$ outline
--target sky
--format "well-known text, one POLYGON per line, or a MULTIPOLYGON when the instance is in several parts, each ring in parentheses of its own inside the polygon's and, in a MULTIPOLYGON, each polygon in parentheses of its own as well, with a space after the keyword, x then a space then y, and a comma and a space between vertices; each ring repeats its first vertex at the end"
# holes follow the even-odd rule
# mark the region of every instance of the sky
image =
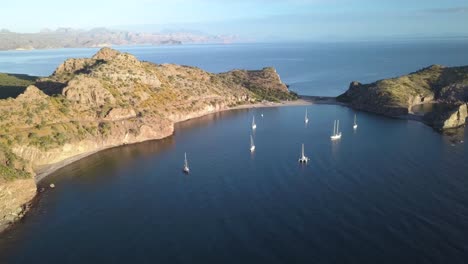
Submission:
POLYGON ((468 36, 468 0, 282 0, 163 0, 86 0, 74 1, 52 0, 16 0, 14 1, 4 1, 1 6, 0 27, 19 32, 36 32, 44 28, 54 29, 60 27, 87 29, 98 27, 140 31, 183 30, 203 31, 210 34, 235 35, 243 39, 264 40, 368 39, 410 37, 437 37, 468 36))

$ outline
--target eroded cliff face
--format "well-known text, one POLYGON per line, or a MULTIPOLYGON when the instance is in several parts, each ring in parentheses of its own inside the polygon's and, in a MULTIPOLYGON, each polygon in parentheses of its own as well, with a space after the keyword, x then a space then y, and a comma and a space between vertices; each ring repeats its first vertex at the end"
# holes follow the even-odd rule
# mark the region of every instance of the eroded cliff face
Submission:
MULTIPOLYGON (((49 77, 39 79, 35 84, 28 87, 23 94, 14 99, 0 100, 0 186, 23 182, 19 186, 32 180, 33 175, 38 172, 43 175, 71 160, 111 147, 167 137, 173 133, 175 123, 233 107, 242 104, 249 104, 265 100, 272 101, 297 99, 296 95, 290 93, 273 68, 266 68, 255 71, 237 70, 219 74, 213 74, 194 67, 169 64, 156 64, 140 61, 130 54, 120 52, 107 48, 103 48, 91 58, 77 59, 68 59, 49 77), (2 160, 2 152, 6 158, 2 160), (15 174, 23 176, 15 178, 15 174)), ((0 220, 12 213, 8 210, 0 208, 0 220)), ((27 187, 29 197, 34 196, 35 189, 27 187)))
POLYGON ((347 103, 352 107, 358 109, 394 117, 405 116, 410 113, 413 106, 426 103, 438 103, 450 106, 445 108, 441 107, 437 109, 447 109, 444 111, 440 111, 429 114, 424 119, 428 124, 434 127, 443 129, 459 127, 466 123, 463 117, 463 109, 459 111, 457 109, 468 102, 468 66, 462 67, 445 67, 438 65, 433 65, 419 71, 406 75, 395 78, 381 80, 368 84, 362 84, 358 82, 352 82, 345 93, 337 97, 338 100, 347 103))
POLYGON ((424 118, 429 123, 435 128, 440 130, 460 127, 465 125, 468 121, 468 103, 463 104, 454 106, 451 106, 446 110, 441 111, 439 110, 426 114, 424 118))

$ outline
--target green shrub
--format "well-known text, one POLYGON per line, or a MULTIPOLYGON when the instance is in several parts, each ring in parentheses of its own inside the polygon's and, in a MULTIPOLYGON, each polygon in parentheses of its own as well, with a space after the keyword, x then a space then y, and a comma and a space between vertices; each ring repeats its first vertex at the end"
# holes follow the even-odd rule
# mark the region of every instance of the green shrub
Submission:
POLYGON ((99 125, 99 132, 104 136, 106 136, 110 134, 111 130, 111 125, 107 122, 101 122, 99 125))

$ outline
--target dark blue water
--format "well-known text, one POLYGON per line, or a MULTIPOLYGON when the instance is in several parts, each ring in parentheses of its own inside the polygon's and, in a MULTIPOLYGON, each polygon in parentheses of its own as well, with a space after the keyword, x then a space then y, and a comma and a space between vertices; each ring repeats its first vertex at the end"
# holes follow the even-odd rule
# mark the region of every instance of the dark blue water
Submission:
MULTIPOLYGON (((355 131, 351 128, 355 111, 341 106, 316 105, 308 107, 310 123, 306 128, 303 122, 305 106, 230 111, 178 124, 174 136, 161 140, 107 150, 77 162, 58 171, 41 183, 47 187, 52 181, 57 188, 43 192, 36 205, 24 220, 0 238, 0 263, 298 263, 465 263, 468 259, 468 157, 467 133, 460 129, 449 135, 441 135, 421 123, 387 118, 361 112, 357 112, 359 128, 355 131), (255 114, 258 127, 254 135, 257 150, 252 156, 249 151, 250 122, 255 114), (334 119, 340 119, 343 135, 339 142, 330 142, 334 119), (303 142, 311 162, 304 167, 297 162, 303 142), (186 175, 181 172, 184 151, 188 153, 192 174, 186 175)), ((259 63, 281 57, 277 67, 284 67, 283 79, 297 79, 304 83, 328 83, 325 79, 315 82, 314 65, 297 72, 287 68, 297 64, 286 59, 299 51, 295 47, 281 55, 282 46, 275 52, 258 53, 258 59, 234 54, 244 54, 239 46, 213 46, 213 64, 201 53, 210 54, 208 46, 177 47, 152 48, 132 49, 139 57, 158 62, 165 61, 198 65, 209 70, 224 57, 238 58, 220 69, 244 67, 250 59, 252 69, 259 63)), ((379 75, 391 75, 410 64, 426 64, 427 54, 422 61, 408 57, 389 71, 382 70, 379 75)), ((463 64, 461 57, 468 55, 466 50, 455 57, 450 49, 445 56, 435 53, 436 58, 453 56, 452 64, 463 64)), ((251 54, 251 49, 274 49, 272 45, 245 45, 245 54, 251 54)), ((365 69, 355 68, 357 79, 362 79, 365 69)), ((336 69, 327 65, 331 77, 336 69)), ((331 89, 339 81, 330 79, 331 89)), ((306 54, 315 53, 302 46, 306 54)), ((338 47, 333 53, 345 52, 338 47)), ((345 67, 338 61, 335 68, 345 67)), ((397 60, 383 51, 379 53, 397 60)), ((368 62, 375 58, 361 58, 368 62)), ((330 91, 322 87, 324 95, 330 91)), ((406 48, 414 50, 413 43, 406 48)))

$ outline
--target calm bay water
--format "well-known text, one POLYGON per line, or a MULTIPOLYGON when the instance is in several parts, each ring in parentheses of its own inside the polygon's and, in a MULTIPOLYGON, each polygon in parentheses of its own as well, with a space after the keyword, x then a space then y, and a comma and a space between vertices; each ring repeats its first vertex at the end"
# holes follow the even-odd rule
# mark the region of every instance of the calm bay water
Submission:
MULTIPOLYGON (((106 150, 79 161, 56 172, 40 184, 47 187, 52 181, 57 187, 42 193, 35 206, 24 220, 0 237, 0 263, 339 263, 465 263, 468 259, 468 152, 466 131, 456 130, 452 136, 440 135, 421 123, 385 118, 372 114, 357 112, 359 128, 353 132, 352 124, 355 111, 341 106, 316 105, 308 107, 310 122, 306 127, 303 122, 305 106, 229 111, 177 124, 175 135, 166 139, 106 150), (258 127, 254 135, 257 150, 252 156, 249 151, 250 120, 255 114, 258 127), (330 142, 334 119, 340 119, 344 137, 338 142, 330 142), (306 167, 297 163, 302 142, 311 161, 306 167), (184 151, 188 153, 192 173, 186 176, 181 172, 184 151)), ((430 64, 460 65, 468 63, 468 43, 441 41, 428 43, 283 44, 213 45, 199 46, 123 48, 141 58, 159 63, 168 62, 193 65, 216 72, 237 68, 258 68, 271 65, 276 67, 283 80, 300 93, 318 95, 335 95, 345 90, 351 80, 370 81, 413 71, 430 64)), ((23 52, 0 52, 0 71, 48 75, 64 57, 91 56, 93 49, 23 52)))

